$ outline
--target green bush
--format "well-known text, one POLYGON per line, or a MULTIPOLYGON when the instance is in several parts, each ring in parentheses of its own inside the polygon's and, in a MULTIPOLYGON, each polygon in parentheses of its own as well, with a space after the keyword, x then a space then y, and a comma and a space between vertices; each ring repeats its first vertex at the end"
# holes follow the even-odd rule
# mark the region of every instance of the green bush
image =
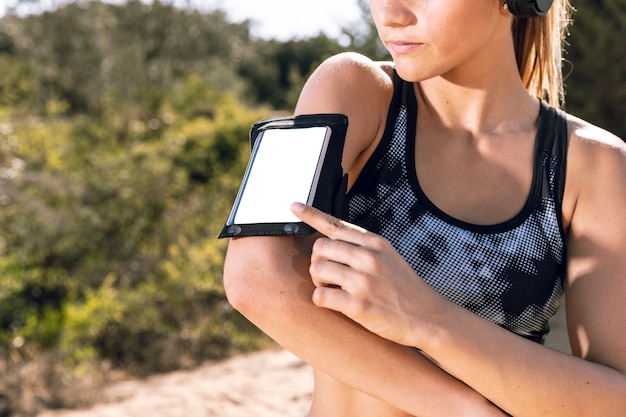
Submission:
POLYGON ((148 120, 130 119, 125 134, 119 136, 119 125, 96 116, 44 117, 21 120, 3 119, 5 133, 0 136, 3 152, 2 200, 0 250, 0 340, 6 348, 16 345, 24 351, 33 347, 35 351, 59 348, 71 365, 82 365, 103 360, 141 373, 168 370, 223 356, 235 350, 250 349, 258 342, 258 332, 227 305, 220 276, 226 243, 216 239, 235 194, 249 154, 248 133, 251 123, 270 114, 265 110, 250 110, 227 93, 219 93, 199 75, 191 74, 164 99, 160 110, 148 120))

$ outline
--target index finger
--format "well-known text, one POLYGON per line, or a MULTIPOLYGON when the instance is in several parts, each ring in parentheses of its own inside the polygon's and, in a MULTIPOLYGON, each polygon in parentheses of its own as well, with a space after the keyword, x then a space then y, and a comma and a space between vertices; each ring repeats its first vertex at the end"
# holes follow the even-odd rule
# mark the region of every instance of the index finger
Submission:
POLYGON ((317 231, 334 240, 340 240, 358 243, 359 238, 369 234, 366 230, 360 227, 330 215, 310 206, 305 205, 301 203, 293 203, 291 206, 291 212, 301 220, 317 230, 317 231))

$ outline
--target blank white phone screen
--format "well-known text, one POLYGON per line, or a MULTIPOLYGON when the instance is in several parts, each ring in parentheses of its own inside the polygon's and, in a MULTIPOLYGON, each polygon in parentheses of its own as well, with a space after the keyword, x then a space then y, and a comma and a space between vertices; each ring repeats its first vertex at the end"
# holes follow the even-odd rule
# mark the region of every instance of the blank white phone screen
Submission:
POLYGON ((256 141, 257 146, 248 167, 247 178, 243 186, 234 218, 234 224, 279 223, 300 222, 298 218, 292 214, 289 208, 292 202, 312 203, 311 190, 317 186, 317 178, 319 174, 320 158, 325 150, 330 132, 329 127, 307 127, 305 128, 271 129, 261 132, 256 141))

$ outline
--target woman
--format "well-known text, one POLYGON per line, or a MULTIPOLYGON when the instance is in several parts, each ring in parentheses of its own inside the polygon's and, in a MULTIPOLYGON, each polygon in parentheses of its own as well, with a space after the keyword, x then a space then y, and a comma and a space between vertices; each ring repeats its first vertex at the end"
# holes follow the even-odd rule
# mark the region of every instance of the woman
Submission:
POLYGON ((560 54, 568 7, 567 0, 556 0, 545 17, 514 18, 509 9, 519 3, 500 0, 370 0, 371 9, 381 39, 393 57, 393 64, 378 64, 355 54, 338 55, 320 66, 305 85, 295 113, 344 113, 350 121, 342 163, 349 175, 348 216, 345 223, 311 208, 294 203, 292 211, 322 234, 307 238, 244 237, 230 242, 225 267, 225 285, 230 302, 271 337, 314 367, 315 388, 310 417, 379 416, 626 416, 626 230, 626 147, 616 136, 550 107, 538 99, 546 97, 554 108, 561 101, 560 54), (549 349, 540 343, 564 291, 567 299, 567 319, 573 356, 549 349))

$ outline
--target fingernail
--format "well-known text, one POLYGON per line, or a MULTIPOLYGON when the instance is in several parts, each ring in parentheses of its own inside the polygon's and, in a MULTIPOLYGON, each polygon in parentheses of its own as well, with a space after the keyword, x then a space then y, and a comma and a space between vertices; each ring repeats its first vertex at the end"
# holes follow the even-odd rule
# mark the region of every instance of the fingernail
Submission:
POLYGON ((304 211, 305 207, 305 205, 299 202, 295 202, 291 204, 291 210, 294 212, 300 212, 304 211))

